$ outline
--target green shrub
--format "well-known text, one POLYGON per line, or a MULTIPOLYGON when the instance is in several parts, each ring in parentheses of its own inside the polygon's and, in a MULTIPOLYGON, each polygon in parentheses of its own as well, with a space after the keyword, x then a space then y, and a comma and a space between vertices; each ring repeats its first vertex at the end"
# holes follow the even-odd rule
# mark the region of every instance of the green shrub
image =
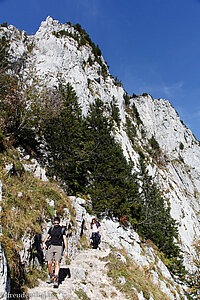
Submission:
POLYGON ((111 115, 113 119, 117 124, 119 127, 120 125, 120 121, 121 121, 120 117, 120 113, 119 108, 117 104, 117 102, 114 96, 113 97, 111 104, 111 115))
POLYGON ((134 145, 134 143, 135 139, 134 139, 137 133, 135 126, 134 126, 129 117, 126 116, 126 132, 129 138, 134 145))
POLYGON ((152 138, 150 140, 150 144, 152 148, 152 149, 157 150, 159 151, 160 149, 160 147, 154 136, 152 136, 152 138))
POLYGON ((102 63, 101 69, 101 73, 104 79, 105 80, 108 74, 107 68, 106 64, 102 63))
POLYGON ((6 27, 7 28, 8 27, 7 22, 3 22, 0 26, 2 27, 6 27))
POLYGON ((123 97, 125 102, 125 106, 129 106, 130 104, 130 96, 126 93, 124 93, 123 97))
POLYGON ((184 149, 184 145, 181 141, 179 146, 180 150, 183 150, 184 149))
POLYGON ((114 84, 119 87, 122 87, 122 82, 118 79, 117 75, 114 79, 114 84))
POLYGON ((91 57, 92 56, 89 56, 88 61, 89 65, 92 66, 93 62, 93 61, 91 57))
POLYGON ((180 162, 184 163, 184 160, 182 156, 180 154, 178 158, 180 161, 180 162))
POLYGON ((132 98, 137 98, 138 97, 134 92, 132 95, 132 98))
POLYGON ((142 120, 141 120, 137 109, 134 103, 133 102, 132 106, 131 110, 132 108, 132 115, 134 119, 135 117, 138 126, 141 124, 143 124, 142 120))

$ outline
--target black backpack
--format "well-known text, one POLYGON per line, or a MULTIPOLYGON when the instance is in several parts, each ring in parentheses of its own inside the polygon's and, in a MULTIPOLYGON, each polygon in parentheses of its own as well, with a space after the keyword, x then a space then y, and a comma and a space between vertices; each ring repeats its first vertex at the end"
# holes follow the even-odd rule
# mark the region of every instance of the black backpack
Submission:
MULTIPOLYGON (((64 234, 66 230, 66 226, 61 226, 61 232, 59 238, 60 240, 61 238, 64 234)), ((45 244, 46 244, 47 250, 51 245, 51 238, 47 240, 45 244)), ((50 230, 50 234, 53 232, 54 226, 51 226, 50 230)), ((63 244, 62 242, 62 246, 63 248, 63 244)))

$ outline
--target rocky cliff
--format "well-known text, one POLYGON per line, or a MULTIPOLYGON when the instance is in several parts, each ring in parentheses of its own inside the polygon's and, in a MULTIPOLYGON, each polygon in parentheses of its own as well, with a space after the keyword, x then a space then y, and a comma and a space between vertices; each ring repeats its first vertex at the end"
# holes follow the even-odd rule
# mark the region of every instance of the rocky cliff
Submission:
MULTIPOLYGON (((183 123, 169 101, 161 99, 153 99, 150 95, 128 96, 121 83, 112 77, 99 49, 94 47, 90 40, 86 37, 86 42, 81 43, 82 32, 79 27, 73 26, 69 23, 61 24, 49 16, 41 25, 35 35, 30 36, 12 26, 0 28, 0 36, 6 35, 10 42, 9 52, 16 70, 22 75, 27 85, 37 85, 39 89, 45 86, 52 87, 58 83, 60 77, 71 84, 75 90, 84 115, 86 115, 90 104, 98 98, 108 105, 115 99, 120 115, 120 125, 115 128, 114 135, 121 145, 125 156, 128 160, 133 162, 134 170, 138 169, 139 152, 145 153, 148 163, 148 169, 154 180, 160 187, 168 205, 171 209, 171 216, 178 221, 179 243, 184 255, 184 263, 188 269, 193 269, 192 261, 195 254, 192 246, 194 239, 200 235, 200 221, 199 217, 200 203, 199 199, 200 191, 200 145, 191 132, 183 123), (159 146, 159 155, 155 155, 149 147, 152 136, 156 140, 159 146), (127 117, 135 129, 134 143, 127 132, 127 117), (138 112, 137 119, 132 116, 129 108, 134 106, 138 112)), ((110 236, 108 231, 105 236, 110 236)))

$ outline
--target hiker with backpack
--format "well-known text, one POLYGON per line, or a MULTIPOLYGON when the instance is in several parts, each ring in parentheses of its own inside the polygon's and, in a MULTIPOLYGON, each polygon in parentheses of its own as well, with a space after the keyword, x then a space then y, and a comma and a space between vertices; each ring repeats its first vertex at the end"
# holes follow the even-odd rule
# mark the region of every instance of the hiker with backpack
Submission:
POLYGON ((99 222, 98 222, 96 218, 92 218, 90 232, 90 239, 92 239, 92 243, 93 249, 97 249, 98 246, 100 242, 101 234, 101 226, 99 222))
POLYGON ((44 240, 43 244, 43 248, 47 250, 46 255, 46 259, 48 262, 49 280, 48 278, 47 283, 53 283, 55 288, 57 288, 59 283, 59 278, 60 262, 62 257, 63 245, 64 243, 64 257, 67 257, 68 250, 67 237, 66 239, 65 227, 61 227, 60 224, 60 219, 59 217, 55 217, 53 221, 54 226, 52 226, 49 230, 45 239, 44 240), (53 266, 52 262, 54 258, 55 260, 55 274, 53 271, 53 266))

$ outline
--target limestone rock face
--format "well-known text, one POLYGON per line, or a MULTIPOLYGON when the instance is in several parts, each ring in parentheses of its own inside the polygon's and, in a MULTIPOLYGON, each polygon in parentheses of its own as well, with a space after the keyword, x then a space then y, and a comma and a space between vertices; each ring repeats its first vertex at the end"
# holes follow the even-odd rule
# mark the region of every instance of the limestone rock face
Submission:
POLYGON ((164 191, 165 197, 170 200, 171 214, 174 219, 178 221, 179 225, 179 233, 181 242, 181 246, 184 252, 185 262, 189 269, 190 255, 193 252, 192 245, 194 238, 200 236, 200 221, 199 217, 200 205, 199 195, 200 189, 200 148, 199 143, 189 129, 184 126, 177 113, 168 101, 160 99, 158 100, 154 99, 150 96, 146 97, 140 97, 134 101, 143 123, 148 138, 155 137, 163 153, 167 158, 165 164, 161 166, 157 165, 150 169, 152 175, 164 191))

